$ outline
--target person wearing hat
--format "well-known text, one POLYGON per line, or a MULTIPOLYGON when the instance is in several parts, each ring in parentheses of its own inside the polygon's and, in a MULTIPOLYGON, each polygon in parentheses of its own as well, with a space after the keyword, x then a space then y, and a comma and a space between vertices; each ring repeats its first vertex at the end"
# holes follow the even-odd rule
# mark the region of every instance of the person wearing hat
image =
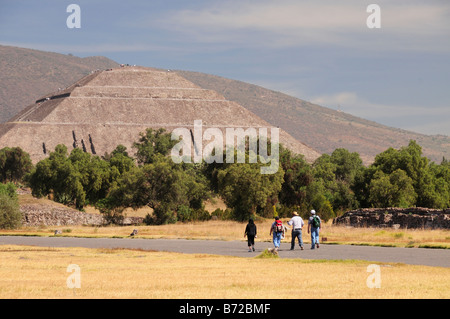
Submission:
POLYGON ((319 231, 321 226, 321 222, 320 217, 316 214, 315 210, 311 210, 311 216, 309 217, 308 224, 308 235, 311 231, 311 249, 319 248, 319 231))
POLYGON ((303 219, 302 219, 296 211, 295 210, 292 214, 292 218, 291 219, 287 224, 292 227, 292 231, 291 246, 290 250, 294 250, 296 237, 298 240, 298 242, 301 250, 303 250, 302 229, 304 225, 303 219))

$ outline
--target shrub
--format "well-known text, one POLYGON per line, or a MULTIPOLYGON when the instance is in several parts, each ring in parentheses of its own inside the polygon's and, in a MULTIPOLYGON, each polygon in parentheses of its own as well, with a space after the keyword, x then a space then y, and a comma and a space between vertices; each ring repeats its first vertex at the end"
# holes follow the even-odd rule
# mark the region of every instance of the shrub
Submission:
POLYGON ((188 206, 184 205, 179 205, 177 211, 177 220, 183 222, 193 221, 193 211, 188 206))
POLYGON ((19 182, 23 181, 24 176, 31 171, 33 166, 30 157, 28 153, 24 151, 19 147, 14 147, 12 148, 6 147, 1 149, 0 150, 0 181, 3 182, 8 181, 15 182, 19 182))
POLYGON ((4 194, 8 196, 12 199, 16 201, 18 200, 18 196, 16 192, 16 188, 14 184, 10 182, 9 182, 5 184, 0 183, 0 194, 4 194))
POLYGON ((0 193, 0 228, 5 229, 14 229, 20 227, 22 222, 22 214, 19 208, 18 201, 3 193, 0 193))
POLYGON ((265 249, 260 255, 256 256, 256 258, 266 259, 267 258, 271 259, 272 258, 279 258, 278 254, 274 254, 273 252, 269 251, 269 249, 265 249))
POLYGON ((233 220, 233 216, 234 217, 232 209, 226 208, 228 209, 223 210, 219 208, 218 208, 212 212, 211 215, 211 216, 215 216, 220 220, 233 220))
POLYGON ((144 224, 148 225, 152 225, 156 223, 155 220, 155 218, 150 214, 148 214, 144 217, 143 222, 144 224))
POLYGON ((206 221, 211 219, 211 216, 209 212, 202 208, 198 208, 200 209, 194 209, 192 215, 193 218, 191 219, 198 221, 206 221))
POLYGON ((123 213, 124 209, 124 207, 114 207, 113 202, 110 198, 106 198, 101 200, 96 203, 95 207, 100 211, 103 216, 106 223, 107 224, 114 224, 119 225, 123 224, 124 217, 123 213))
POLYGON ((394 238, 399 239, 403 238, 404 237, 404 233, 400 232, 401 233, 397 233, 393 234, 394 238))
POLYGON ((172 224, 177 222, 177 217, 175 211, 170 204, 166 203, 162 203, 154 209, 153 214, 153 219, 152 217, 153 224, 161 225, 164 224, 172 224))

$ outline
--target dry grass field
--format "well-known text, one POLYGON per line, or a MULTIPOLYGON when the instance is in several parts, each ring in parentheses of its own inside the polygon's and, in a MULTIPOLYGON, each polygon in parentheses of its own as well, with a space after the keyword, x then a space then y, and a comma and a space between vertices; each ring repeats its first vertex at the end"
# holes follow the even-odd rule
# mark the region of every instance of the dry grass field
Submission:
MULTIPOLYGON (((181 299, 185 298, 206 299, 296 299, 311 298, 311 291, 321 298, 330 299, 387 299, 420 298, 445 299, 450 297, 450 269, 446 268, 387 263, 381 265, 381 288, 371 288, 367 286, 369 262, 356 260, 337 261, 270 258, 246 258, 200 254, 190 254, 118 249, 44 248, 20 246, 0 246, 0 298, 124 298, 181 299), (81 288, 68 288, 66 282, 69 275, 66 268, 73 263, 80 267, 81 288), (282 276, 287 284, 273 290, 273 277, 282 276), (294 283, 290 278, 300 273, 302 279, 294 283)), ((120 227, 63 227, 62 236, 107 237, 127 237, 135 227, 139 230, 138 238, 184 238, 199 239, 244 240, 243 234, 246 223, 226 221, 210 221, 206 222, 156 226, 120 227)), ((403 246, 413 241, 418 245, 449 246, 449 232, 441 230, 416 230, 358 229, 332 226, 329 222, 322 233, 331 242, 399 245, 403 246)), ((53 236, 54 227, 1 231, 2 234, 22 234, 44 236, 53 236)), ((270 220, 257 222, 259 230, 258 241, 270 241, 269 230, 270 220)), ((304 239, 307 244, 310 237, 304 232, 304 239)), ((284 241, 291 240, 289 235, 284 241)))
MULTIPOLYGON (((113 299, 117 298, 186 299, 294 299, 314 298, 311 294, 327 299, 425 299, 445 299, 450 297, 450 268, 419 266, 392 263, 380 263, 381 288, 368 288, 367 281, 371 274, 368 270, 369 262, 357 260, 319 260, 264 258, 264 254, 251 258, 196 254, 186 254, 137 250, 115 249, 52 248, 2 245, 0 249, 0 299, 89 298, 113 299), (73 273, 67 271, 69 265, 77 265, 80 270, 80 288, 69 288, 66 281, 73 273), (273 289, 273 277, 283 277, 285 285, 273 289), (299 274, 301 279, 294 282, 291 278, 299 274)), ((63 230, 61 236, 88 237, 128 237, 133 229, 138 229, 138 238, 172 238, 234 240, 244 240, 245 223, 211 220, 206 222, 183 223, 155 226, 119 226, 96 227, 87 226, 31 227, 14 230, 0 230, 1 235, 53 236, 56 229, 63 230)), ((427 230, 335 227, 330 220, 322 229, 321 236, 327 243, 340 244, 379 245, 409 247, 431 247, 450 248, 450 232, 446 230, 427 230)), ((258 234, 257 242, 270 241, 269 231, 272 220, 257 220, 258 234)), ((303 236, 305 243, 311 242, 305 226, 303 236)), ((21 196, 23 203, 31 203, 32 199, 21 196)), ((129 211, 130 215, 147 213, 142 211, 129 211)), ((41 199, 40 204, 48 204, 47 200, 41 199)), ((289 231, 284 243, 290 241, 289 231)))
POLYGON ((187 254, 115 249, 48 248, 19 246, 0 246, 0 298, 18 298, 22 299, 35 298, 98 298, 203 299, 307 299, 314 297, 330 299, 364 299, 381 298, 385 299, 420 298, 448 298, 450 291, 450 269, 437 267, 416 266, 400 264, 380 264, 380 288, 371 288, 366 284, 371 274, 368 270, 368 262, 351 260, 347 261, 334 261, 269 258, 247 258, 197 254, 187 254), (76 274, 68 271, 68 266, 74 264, 79 267, 79 280, 80 288, 73 288, 66 282, 76 274), (274 279, 281 276, 285 284, 274 289, 274 279), (291 279, 300 274, 300 281, 291 279))

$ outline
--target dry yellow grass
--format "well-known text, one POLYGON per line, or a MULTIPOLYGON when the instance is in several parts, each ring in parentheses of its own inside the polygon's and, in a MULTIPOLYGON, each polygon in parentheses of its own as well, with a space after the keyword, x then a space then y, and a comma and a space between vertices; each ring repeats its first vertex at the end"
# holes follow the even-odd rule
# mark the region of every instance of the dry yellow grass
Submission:
POLYGON ((436 229, 432 230, 428 229, 409 229, 373 228, 356 228, 341 226, 332 226, 331 224, 322 231, 322 236, 326 237, 329 242, 348 244, 361 244, 390 245, 400 247, 425 247, 450 248, 450 231, 443 229, 436 229))
POLYGON ((49 207, 66 207, 66 206, 62 204, 49 199, 45 197, 39 198, 33 197, 31 194, 31 190, 26 190, 25 192, 18 195, 19 203, 21 205, 27 205, 31 204, 36 205, 41 205, 49 207))
MULTIPOLYGON (((208 299, 300 299, 316 297, 325 298, 448 298, 450 294, 450 269, 446 268, 395 264, 381 264, 381 288, 368 288, 366 282, 369 275, 367 268, 370 263, 363 261, 327 261, 321 260, 245 258, 197 254, 193 255, 174 253, 116 249, 48 248, 17 246, 0 246, 0 298, 146 298, 179 299, 183 298, 208 299), (66 282, 69 275, 66 268, 71 264, 77 264, 81 270, 81 288, 68 288, 66 282), (273 278, 282 276, 286 285, 274 289, 273 278), (299 274, 302 280, 291 281, 292 276, 299 274)), ((102 237, 127 237, 135 227, 139 230, 138 238, 173 238, 242 240, 246 223, 212 220, 207 222, 181 223, 157 226, 99 227, 78 226, 52 227, 34 227, 8 231, 2 230, 0 234, 52 236, 55 229, 63 229, 63 236, 102 237)), ((450 232, 446 230, 400 230, 333 226, 330 221, 321 230, 321 238, 326 237, 329 243, 347 243, 406 246, 433 245, 450 248, 450 232)), ((272 220, 258 220, 258 241, 271 241, 269 231, 272 220)), ((310 242, 305 226, 303 236, 305 243, 310 242)), ((48 200, 41 199, 42 204, 46 204, 48 200)), ((289 231, 285 241, 290 241, 289 231)), ((211 209, 218 203, 210 203, 211 209)), ((23 199, 33 201, 32 197, 23 199)))
POLYGON ((0 298, 140 298, 179 299, 188 298, 205 299, 233 299, 248 298, 296 299, 311 298, 312 290, 315 297, 326 298, 448 298, 450 293, 450 269, 445 268, 394 264, 381 265, 381 288, 369 288, 366 283, 369 274, 367 270, 368 262, 358 261, 311 261, 305 260, 245 258, 197 254, 193 255, 174 253, 116 249, 48 248, 17 246, 0 246, 0 298), (67 272, 67 267, 73 263, 80 267, 80 288, 68 288, 66 282, 71 273, 67 272), (286 283, 282 286, 274 289, 274 279, 281 276, 286 283), (301 280, 290 280, 294 275, 300 275, 301 280))

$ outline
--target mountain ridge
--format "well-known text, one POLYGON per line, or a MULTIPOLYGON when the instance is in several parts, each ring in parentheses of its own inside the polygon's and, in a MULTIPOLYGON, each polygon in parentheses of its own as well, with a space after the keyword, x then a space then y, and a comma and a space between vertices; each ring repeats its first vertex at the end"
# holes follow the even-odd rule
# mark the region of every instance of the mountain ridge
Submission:
POLYGON ((58 53, 42 51, 31 49, 0 45, 0 122, 5 122, 10 119, 41 96, 65 87, 71 84, 96 69, 104 69, 118 67, 118 63, 105 57, 97 56, 93 56, 82 58, 71 55, 66 55, 58 53))
POLYGON ((366 165, 371 163, 376 155, 391 147, 396 148, 407 146, 410 140, 415 140, 422 146, 424 155, 433 161, 440 163, 443 157, 450 158, 450 137, 443 135, 427 135, 398 128, 390 127, 379 123, 325 107, 279 92, 256 85, 241 81, 228 79, 220 76, 191 71, 176 70, 180 74, 201 87, 215 90, 230 100, 237 102, 265 120, 274 125, 282 127, 292 136, 321 153, 329 154, 337 148, 345 148, 352 152, 358 152, 366 165))
MULTIPOLYGON (((390 147, 397 148, 408 145, 409 140, 415 140, 423 147, 423 154, 433 161, 440 162, 443 157, 450 158, 450 137, 443 135, 427 135, 387 126, 312 103, 287 94, 245 82, 194 71, 172 70, 201 88, 216 91, 227 99, 237 103, 270 124, 281 128, 298 141, 321 154, 325 153, 329 154, 337 148, 345 148, 360 155, 366 165, 371 163, 376 155, 390 147)), ((82 58, 58 53, 0 45, 0 122, 16 119, 38 99, 64 92, 72 84, 93 71, 119 67, 118 63, 107 58, 98 56, 82 58)), ((5 126, 0 131, 5 131, 5 126)))

